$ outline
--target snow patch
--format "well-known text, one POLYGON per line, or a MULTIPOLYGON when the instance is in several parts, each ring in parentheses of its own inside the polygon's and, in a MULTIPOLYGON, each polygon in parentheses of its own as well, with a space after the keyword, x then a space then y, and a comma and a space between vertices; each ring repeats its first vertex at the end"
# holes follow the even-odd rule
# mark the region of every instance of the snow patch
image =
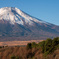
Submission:
POLYGON ((3 19, 8 21, 12 24, 18 23, 19 24, 24 25, 24 21, 26 25, 28 22, 29 25, 33 25, 33 22, 31 21, 37 22, 44 23, 48 24, 46 22, 42 21, 30 16, 19 9, 15 7, 3 7, 5 8, 0 8, 0 20, 2 20, 3 19))

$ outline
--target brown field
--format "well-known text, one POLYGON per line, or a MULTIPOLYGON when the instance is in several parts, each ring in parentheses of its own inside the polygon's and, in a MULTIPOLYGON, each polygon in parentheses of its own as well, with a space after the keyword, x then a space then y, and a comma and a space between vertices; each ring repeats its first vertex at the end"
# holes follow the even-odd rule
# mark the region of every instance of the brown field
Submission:
POLYGON ((0 42, 0 46, 8 46, 6 45, 11 46, 23 45, 26 45, 31 42, 36 42, 37 43, 41 41, 44 41, 42 40, 32 40, 28 41, 10 41, 0 42))

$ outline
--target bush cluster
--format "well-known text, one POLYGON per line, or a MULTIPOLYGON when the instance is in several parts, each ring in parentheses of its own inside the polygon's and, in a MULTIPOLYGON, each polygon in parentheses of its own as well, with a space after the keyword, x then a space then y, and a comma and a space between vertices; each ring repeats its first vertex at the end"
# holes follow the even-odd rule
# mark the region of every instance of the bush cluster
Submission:
POLYGON ((57 49, 59 49, 59 37, 57 37, 53 39, 48 38, 48 39, 38 43, 37 45, 35 42, 29 43, 27 45, 27 49, 31 49, 35 47, 37 48, 41 48, 43 54, 44 53, 46 55, 51 53, 55 51, 57 49))
POLYGON ((48 38, 48 39, 39 43, 39 45, 42 49, 42 52, 46 54, 46 55, 51 53, 55 51, 55 50, 59 48, 59 37, 57 37, 53 39, 48 38))

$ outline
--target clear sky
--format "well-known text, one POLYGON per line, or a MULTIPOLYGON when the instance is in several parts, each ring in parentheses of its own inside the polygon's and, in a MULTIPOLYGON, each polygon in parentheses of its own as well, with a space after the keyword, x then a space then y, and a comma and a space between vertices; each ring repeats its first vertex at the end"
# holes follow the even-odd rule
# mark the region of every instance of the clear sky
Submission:
POLYGON ((0 8, 5 7, 16 7, 31 15, 35 17, 45 21, 51 23, 58 25, 59 25, 59 0, 0 0, 0 8))

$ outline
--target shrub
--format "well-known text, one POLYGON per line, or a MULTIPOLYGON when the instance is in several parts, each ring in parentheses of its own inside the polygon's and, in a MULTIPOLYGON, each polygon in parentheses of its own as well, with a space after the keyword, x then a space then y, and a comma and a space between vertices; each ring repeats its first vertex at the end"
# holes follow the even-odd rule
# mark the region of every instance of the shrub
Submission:
POLYGON ((26 48, 28 49, 32 49, 32 44, 30 43, 28 43, 26 48))
POLYGON ((32 48, 35 47, 37 47, 37 44, 34 42, 32 42, 32 48))
POLYGON ((41 48, 43 53, 44 53, 45 47, 45 41, 40 42, 39 44, 41 48))
POLYGON ((1 46, 0 46, 1 49, 3 47, 1 46))
POLYGON ((54 38, 52 42, 53 46, 53 47, 59 44, 59 37, 55 37, 57 38, 54 38))
POLYGON ((50 51, 48 50, 52 48, 52 39, 48 38, 45 42, 45 52, 50 51))
POLYGON ((11 59, 19 59, 19 57, 14 55, 13 56, 12 54, 11 59))
POLYGON ((13 55, 12 54, 11 59, 16 59, 16 57, 17 56, 13 55))

